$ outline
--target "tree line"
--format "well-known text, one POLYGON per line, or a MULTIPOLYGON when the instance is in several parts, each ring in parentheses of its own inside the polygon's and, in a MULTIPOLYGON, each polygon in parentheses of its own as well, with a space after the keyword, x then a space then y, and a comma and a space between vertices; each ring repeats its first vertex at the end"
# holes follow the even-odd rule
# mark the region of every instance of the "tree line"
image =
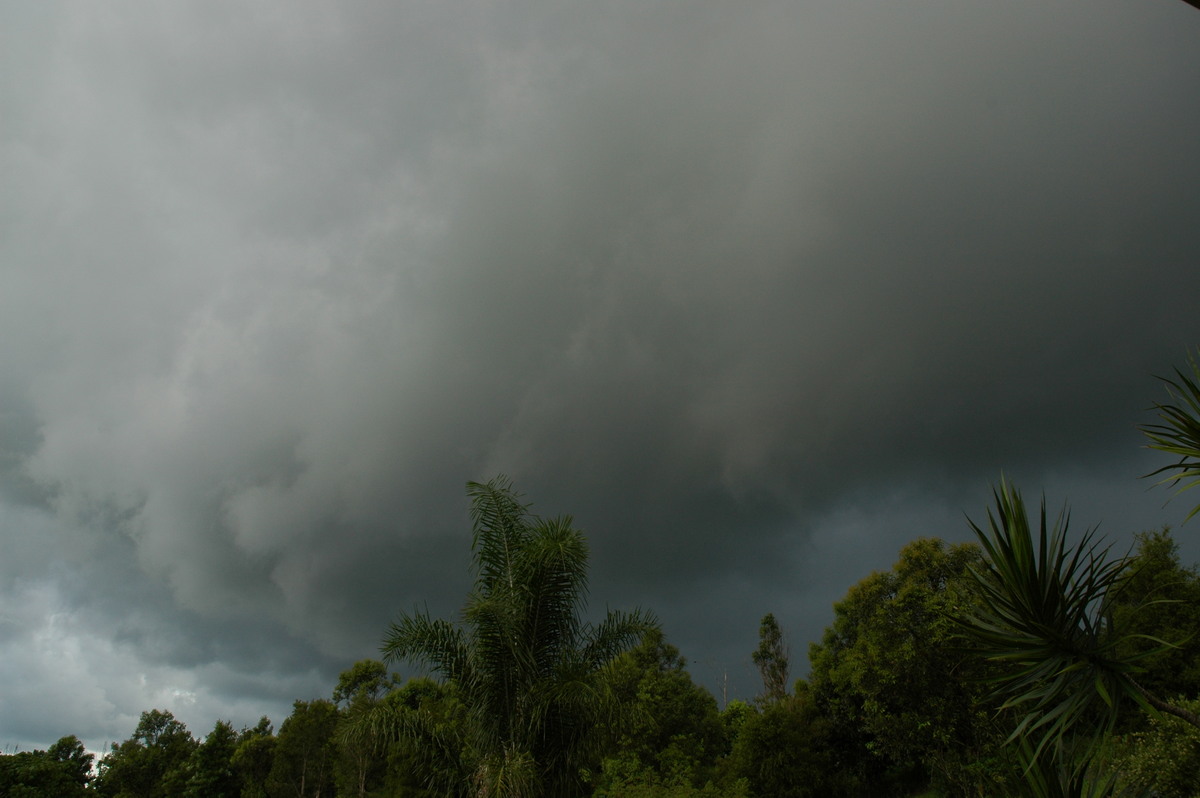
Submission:
MULTIPOLYGON (((789 681, 790 654, 774 616, 764 617, 753 659, 762 673, 762 692, 754 702, 732 701, 722 709, 709 691, 694 682, 680 653, 652 623, 602 670, 594 692, 571 695, 571 685, 550 685, 565 669, 537 668, 528 695, 516 697, 502 728, 477 728, 474 721, 502 691, 487 679, 508 677, 509 661, 474 666, 495 670, 461 679, 399 678, 380 660, 362 660, 342 673, 331 696, 297 703, 277 731, 265 717, 254 727, 236 730, 224 720, 198 740, 169 711, 146 711, 130 738, 106 751, 96 767, 78 739, 66 737, 47 750, 0 757, 0 796, 322 796, 585 795, 617 797, 1001 795, 1027 794, 1020 751, 1005 743, 1020 714, 993 696, 989 678, 1001 670, 966 643, 957 622, 984 549, 923 537, 905 545, 892 569, 867 575, 835 605, 833 622, 809 651, 809 678, 789 681), (570 727, 569 713, 587 711, 591 726, 540 731, 551 723, 570 727), (558 775, 541 775, 542 762, 560 763, 558 775), (542 748, 561 745, 557 761, 542 748), (558 699, 566 706, 553 710, 542 703, 558 699), (483 697, 469 695, 468 678, 483 697)), ((1200 710, 1200 572, 1182 564, 1169 529, 1139 534, 1124 584, 1111 609, 1120 618, 1134 615, 1144 636, 1127 641, 1129 657, 1145 654, 1138 684, 1200 710), (1155 639, 1185 641, 1164 650, 1155 639)), ((1120 788, 1136 787, 1165 797, 1200 794, 1200 733, 1170 716, 1149 714, 1130 702, 1106 737, 1105 772, 1121 773, 1120 788)), ((436 626, 428 625, 424 643, 438 643, 436 626)))
MULTIPOLYGON (((49 749, 0 757, 0 796, 410 797, 805 798, 812 796, 1199 796, 1200 759, 1200 570, 1182 564, 1170 529, 1141 533, 1129 554, 1116 556, 1089 530, 1073 541, 1065 514, 1028 513, 1019 491, 1002 479, 984 521, 971 524, 979 543, 952 545, 936 538, 919 538, 904 546, 891 570, 869 574, 834 605, 834 621, 809 649, 810 676, 790 682, 790 651, 774 615, 763 616, 753 657, 764 681, 758 699, 719 707, 713 695, 693 681, 683 658, 649 611, 609 612, 595 625, 582 619, 587 589, 587 543, 569 517, 537 517, 505 477, 469 485, 475 584, 456 621, 403 613, 384 635, 381 660, 361 660, 342 673, 331 697, 297 702, 277 732, 267 718, 239 732, 222 720, 200 740, 167 711, 145 711, 130 739, 112 746, 95 764, 76 737, 65 737, 49 749), (388 669, 400 663, 417 664, 436 677, 400 678, 388 669)), ((1200 368, 1166 381, 1170 400, 1158 405, 1158 423, 1143 428, 1151 446, 1178 458, 1155 473, 1184 490, 1200 483, 1200 368)))

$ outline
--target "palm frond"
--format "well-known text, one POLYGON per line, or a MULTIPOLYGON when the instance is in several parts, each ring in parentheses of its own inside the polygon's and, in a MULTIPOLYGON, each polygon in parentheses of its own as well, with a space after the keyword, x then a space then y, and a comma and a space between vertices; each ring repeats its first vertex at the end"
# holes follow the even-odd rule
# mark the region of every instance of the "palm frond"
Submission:
POLYGON ((432 619, 427 612, 417 612, 412 614, 403 614, 399 620, 390 625, 381 648, 385 661, 412 660, 428 665, 448 678, 461 680, 467 677, 471 659, 466 638, 461 627, 443 619, 432 619))
POLYGON ((472 671, 470 677, 460 682, 479 730, 500 740, 509 737, 512 729, 520 726, 522 716, 519 699, 528 680, 521 665, 524 657, 519 636, 520 616, 510 602, 499 596, 485 597, 473 594, 464 611, 464 620, 471 631, 472 651, 472 671))
POLYGON ((526 588, 521 597, 524 626, 522 637, 528 644, 529 667, 537 671, 558 660, 561 654, 575 649, 579 642, 579 609, 586 601, 588 548, 583 536, 573 528, 569 517, 540 522, 534 529, 522 559, 519 581, 526 588))
POLYGON ((482 758, 472 777, 475 788, 474 794, 480 798, 530 798, 541 795, 538 767, 530 753, 513 746, 507 746, 502 750, 488 755, 482 758))
POLYGON ((514 565, 520 549, 528 535, 529 505, 520 503, 520 494, 516 492, 508 478, 502 475, 485 483, 467 482, 467 492, 471 500, 470 515, 472 523, 477 589, 484 593, 501 589, 514 589, 514 565))
POLYGON ((409 749, 418 761, 426 776, 425 786, 432 791, 449 796, 460 794, 462 785, 469 777, 469 747, 463 737, 461 724, 448 723, 425 706, 409 707, 385 699, 368 707, 352 709, 340 725, 337 737, 339 743, 374 744, 381 752, 386 745, 400 741, 414 742, 409 749))
POLYGON ((608 611, 603 621, 587 630, 586 641, 578 653, 584 667, 595 669, 602 667, 633 647, 649 632, 659 629, 660 624, 653 612, 639 608, 632 611, 608 611))

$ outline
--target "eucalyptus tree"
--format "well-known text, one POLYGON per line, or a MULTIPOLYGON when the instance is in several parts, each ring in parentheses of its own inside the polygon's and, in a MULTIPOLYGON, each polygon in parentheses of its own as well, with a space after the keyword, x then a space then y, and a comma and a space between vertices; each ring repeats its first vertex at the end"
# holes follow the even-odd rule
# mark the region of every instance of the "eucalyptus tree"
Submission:
POLYGON ((431 777, 456 778, 459 783, 438 785, 446 792, 493 798, 585 795, 587 788, 583 770, 596 764, 601 747, 600 731, 612 727, 621 707, 604 679, 609 664, 658 625, 649 613, 610 611, 598 625, 589 624, 581 616, 586 601, 588 548, 583 535, 573 527, 571 517, 543 519, 532 514, 504 476, 485 483, 467 483, 471 506, 475 582, 458 622, 430 617, 426 611, 403 615, 389 628, 381 648, 387 661, 407 660, 424 664, 445 679, 462 709, 456 723, 421 711, 372 715, 373 724, 418 740, 429 758, 431 777))
POLYGON ((763 681, 764 689, 761 699, 766 702, 782 700, 787 695, 790 658, 789 651, 778 623, 773 613, 767 613, 760 622, 760 642, 758 648, 752 653, 752 660, 759 670, 763 681))
MULTIPOLYGON (((1147 710, 1166 712, 1200 727, 1200 719, 1186 709, 1167 703, 1143 687, 1134 677, 1141 671, 1141 660, 1171 646, 1138 631, 1138 607, 1123 606, 1123 612, 1115 611, 1128 575, 1128 559, 1112 557, 1091 528, 1072 547, 1066 540, 1068 517, 1065 509, 1051 525, 1042 501, 1036 540, 1020 492, 1003 479, 995 491, 995 513, 988 511, 986 530, 970 521, 987 557, 971 569, 977 600, 956 619, 984 657, 1003 666, 991 680, 995 696, 1019 718, 1008 741, 1018 743, 1028 778, 1048 756, 1085 764, 1091 761, 1103 738, 1115 726, 1123 703, 1131 701, 1147 710), (1152 647, 1138 645, 1139 640, 1152 642, 1152 647)), ((1143 608, 1156 602, 1150 599, 1139 603, 1143 608)))

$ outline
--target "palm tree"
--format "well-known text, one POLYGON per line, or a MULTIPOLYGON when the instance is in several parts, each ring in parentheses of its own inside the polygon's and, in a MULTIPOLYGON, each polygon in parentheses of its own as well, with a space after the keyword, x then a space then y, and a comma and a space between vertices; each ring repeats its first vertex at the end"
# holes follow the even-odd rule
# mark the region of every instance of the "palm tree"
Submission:
POLYGON ((658 624, 648 612, 611 612, 596 626, 580 619, 586 596, 588 545, 569 517, 542 519, 532 515, 504 476, 485 483, 469 483, 476 583, 464 606, 461 623, 429 617, 427 611, 402 615, 386 634, 381 650, 388 661, 411 660, 430 667, 444 678, 462 708, 457 723, 418 712, 392 714, 392 730, 417 741, 428 757, 443 760, 430 773, 455 774, 459 783, 438 785, 451 793, 490 798, 581 795, 586 791, 581 770, 597 761, 600 728, 611 726, 619 709, 603 677, 608 665, 658 624))
MULTIPOLYGON (((992 680, 994 696, 1020 718, 1008 742, 1021 741, 1027 762, 1041 761, 1048 751, 1065 751, 1083 760, 1090 759, 1106 732, 1114 728, 1123 699, 1128 699, 1150 711, 1164 711, 1200 727, 1200 719, 1188 711, 1165 702, 1148 692, 1135 679, 1140 660, 1171 645, 1119 625, 1112 608, 1127 572, 1128 560, 1109 558, 1109 548, 1096 539, 1094 530, 1087 530, 1073 548, 1064 541, 1069 520, 1065 511, 1049 526, 1043 500, 1036 543, 1020 493, 1003 479, 995 491, 996 513, 988 512, 987 532, 970 522, 987 556, 982 566, 971 570, 979 599, 977 607, 956 620, 986 658, 1005 666, 992 680), (1133 638, 1152 639, 1159 647, 1131 655, 1129 643, 1133 638)), ((1120 617, 1136 617, 1136 611, 1120 617)))
MULTIPOLYGON (((1191 377, 1176 367, 1176 379, 1160 378, 1165 385, 1171 401, 1166 403, 1154 403, 1161 423, 1144 425, 1139 428, 1149 441, 1147 447, 1177 456, 1178 460, 1155 470, 1146 476, 1166 474, 1159 484, 1179 485, 1178 493, 1200 485, 1200 366, 1193 355, 1188 355, 1191 377)), ((1200 512, 1200 503, 1189 512, 1185 521, 1200 512)))

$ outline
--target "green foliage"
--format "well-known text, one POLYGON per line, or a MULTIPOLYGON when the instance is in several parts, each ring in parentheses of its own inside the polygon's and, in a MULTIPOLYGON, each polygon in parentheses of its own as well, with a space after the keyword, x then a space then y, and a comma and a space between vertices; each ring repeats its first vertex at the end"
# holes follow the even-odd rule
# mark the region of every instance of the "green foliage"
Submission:
POLYGON ((1015 786, 1016 794, 1022 798, 1132 798, 1143 795, 1120 785, 1118 771, 1112 766, 1108 752, 1102 747, 1089 747, 1081 752, 1064 750, 1068 742, 1060 739, 1038 750, 1027 737, 1017 740, 1018 761, 1021 765, 1023 780, 1015 786))
POLYGON ((966 633, 979 645, 984 656, 1004 667, 993 679, 995 695, 1021 715, 1009 741, 1027 737, 1034 739, 1033 756, 1038 759, 1048 744, 1058 746, 1079 730, 1096 743, 1114 727, 1123 699, 1131 699, 1147 710, 1151 707, 1132 676, 1139 670, 1137 660, 1149 653, 1129 654, 1130 647, 1147 636, 1117 625, 1114 597, 1126 574, 1126 561, 1109 559, 1107 546, 1102 548, 1090 529, 1073 548, 1066 544, 1067 519, 1064 511, 1050 527, 1043 502, 1036 542, 1019 492, 1003 480, 995 492, 996 512, 988 511, 988 532, 971 522, 988 558, 972 571, 981 604, 958 618, 966 633))
POLYGON ((60 769, 67 774, 72 782, 81 786, 89 783, 91 779, 92 764, 94 759, 93 755, 86 751, 82 742, 74 734, 59 739, 45 752, 49 760, 60 765, 60 769))
POLYGON ((466 721, 464 707, 457 698, 454 683, 439 683, 423 676, 409 680, 385 696, 376 712, 386 713, 401 728, 424 728, 428 733, 422 737, 402 736, 386 744, 385 771, 383 783, 379 789, 380 794, 400 798, 438 798, 449 795, 465 795, 470 773, 449 752, 432 749, 428 740, 458 740, 461 736, 461 727, 466 721), (428 783, 450 786, 432 790, 426 788, 428 783))
POLYGON ((389 675, 386 666, 377 660, 367 659, 356 662, 350 669, 341 673, 333 694, 334 701, 344 706, 344 711, 339 714, 337 723, 339 744, 335 764, 335 777, 339 795, 363 797, 378 787, 385 778, 386 758, 380 755, 381 742, 372 735, 353 735, 352 728, 360 719, 376 709, 387 692, 399 685, 399 677, 394 674, 389 675))
POLYGON ((337 708, 329 701, 320 699, 309 702, 295 701, 292 714, 282 723, 276 741, 273 763, 268 780, 268 792, 273 798, 284 795, 305 798, 309 796, 332 795, 334 791, 333 774, 335 750, 334 737, 337 721, 337 708))
POLYGON ((931 780, 955 794, 993 794, 1005 767, 998 761, 1000 737, 991 719, 993 712, 978 682, 986 668, 976 655, 962 649, 952 615, 963 610, 962 586, 971 566, 982 561, 978 547, 967 545, 949 546, 937 539, 921 538, 906 545, 891 572, 875 572, 852 587, 845 598, 834 606, 835 617, 820 643, 810 646, 811 682, 815 701, 834 724, 828 733, 838 754, 837 769, 858 781, 863 792, 881 795, 913 788, 931 780))
POLYGON ((132 738, 118 744, 113 744, 111 751, 100 760, 94 787, 97 794, 104 796, 140 796, 146 798, 172 798, 184 794, 187 778, 187 764, 197 744, 184 725, 169 712, 155 709, 142 714, 132 738))
POLYGON ((271 725, 267 717, 262 717, 255 728, 242 730, 230 762, 232 768, 240 781, 242 798, 267 798, 267 784, 274 761, 276 742, 271 725))
POLYGON ((238 798, 241 794, 241 784, 231 762, 237 746, 237 735, 230 724, 224 721, 217 721, 213 730, 194 751, 187 765, 188 778, 185 795, 189 798, 238 798))
MULTIPOLYGON (((1148 730, 1129 736, 1119 744, 1115 764, 1120 770, 1122 783, 1137 794, 1153 795, 1162 798, 1200 798, 1200 729, 1167 714, 1150 717, 1148 730)), ((1196 714, 1200 714, 1200 700, 1183 702, 1183 707, 1196 714)))
POLYGON ((340 674, 338 683, 333 693, 333 701, 350 709, 379 700, 383 695, 400 684, 399 675, 389 674, 384 663, 373 659, 366 659, 357 662, 350 668, 340 674))
POLYGON ((734 699, 728 703, 722 711, 720 717, 725 736, 730 746, 734 746, 747 722, 756 712, 755 708, 742 700, 734 699))
MULTIPOLYGON (((1149 441, 1148 447, 1177 456, 1177 461, 1157 469, 1146 476, 1167 474, 1159 483, 1178 486, 1177 494, 1200 485, 1200 364, 1192 354, 1188 356, 1191 375, 1175 368, 1176 379, 1160 378, 1165 385, 1170 401, 1155 404, 1160 423, 1144 425, 1140 429, 1149 441)), ((1200 512, 1199 503, 1186 516, 1185 521, 1200 512)))
POLYGON ((726 780, 743 779, 755 795, 782 798, 823 798, 827 796, 845 796, 858 794, 858 784, 853 774, 840 766, 832 722, 821 713, 806 685, 801 681, 795 694, 751 708, 743 703, 727 721, 738 730, 726 767, 726 780))
POLYGON ((628 780, 620 780, 609 786, 597 790, 594 798, 750 798, 749 788, 743 780, 726 787, 719 787, 710 782, 700 787, 684 783, 665 785, 652 781, 647 781, 643 778, 635 778, 628 780))
POLYGON ((781 701, 787 693, 789 666, 789 653, 780 628, 773 614, 769 612, 760 622, 760 644, 751 657, 759 670, 764 684, 763 701, 781 701))
POLYGON ((45 751, 37 750, 0 757, 0 795, 16 798, 77 798, 89 794, 86 788, 91 780, 92 755, 87 753, 79 739, 72 735, 62 738, 45 751))
POLYGON ((1114 624, 1120 629, 1137 629, 1144 637, 1129 638, 1122 656, 1139 657, 1143 671, 1137 678, 1139 683, 1151 693, 1168 698, 1175 696, 1190 698, 1200 697, 1200 574, 1195 567, 1185 567, 1180 564, 1177 545, 1168 529, 1137 534, 1136 549, 1121 585, 1113 599, 1114 624), (1162 647, 1156 640, 1171 641, 1172 647, 1162 647))
MULTIPOLYGON (((422 713, 372 713, 373 722, 420 743, 429 753, 431 778, 454 772, 456 765, 469 771, 469 791, 475 795, 570 796, 583 794, 586 788, 581 773, 598 763, 601 741, 597 731, 611 726, 619 709, 602 675, 609 664, 655 625, 649 614, 610 612, 597 627, 579 618, 586 597, 587 545, 569 518, 542 519, 530 514, 509 482, 502 477, 485 484, 469 483, 476 580, 463 612, 463 624, 431 618, 425 613, 406 614, 388 630, 382 649, 387 660, 418 660, 452 682, 464 715, 462 724, 449 727, 422 713)), ((460 783, 437 785, 448 792, 463 789, 460 783)))
POLYGON ((629 709, 616 729, 615 750, 610 750, 605 760, 598 792, 615 789, 618 783, 628 790, 637 785, 700 788, 713 777, 716 760, 727 748, 725 732, 714 698, 708 691, 694 683, 677 648, 666 641, 662 631, 655 629, 645 634, 640 645, 618 658, 610 668, 609 679, 614 698, 629 709))

